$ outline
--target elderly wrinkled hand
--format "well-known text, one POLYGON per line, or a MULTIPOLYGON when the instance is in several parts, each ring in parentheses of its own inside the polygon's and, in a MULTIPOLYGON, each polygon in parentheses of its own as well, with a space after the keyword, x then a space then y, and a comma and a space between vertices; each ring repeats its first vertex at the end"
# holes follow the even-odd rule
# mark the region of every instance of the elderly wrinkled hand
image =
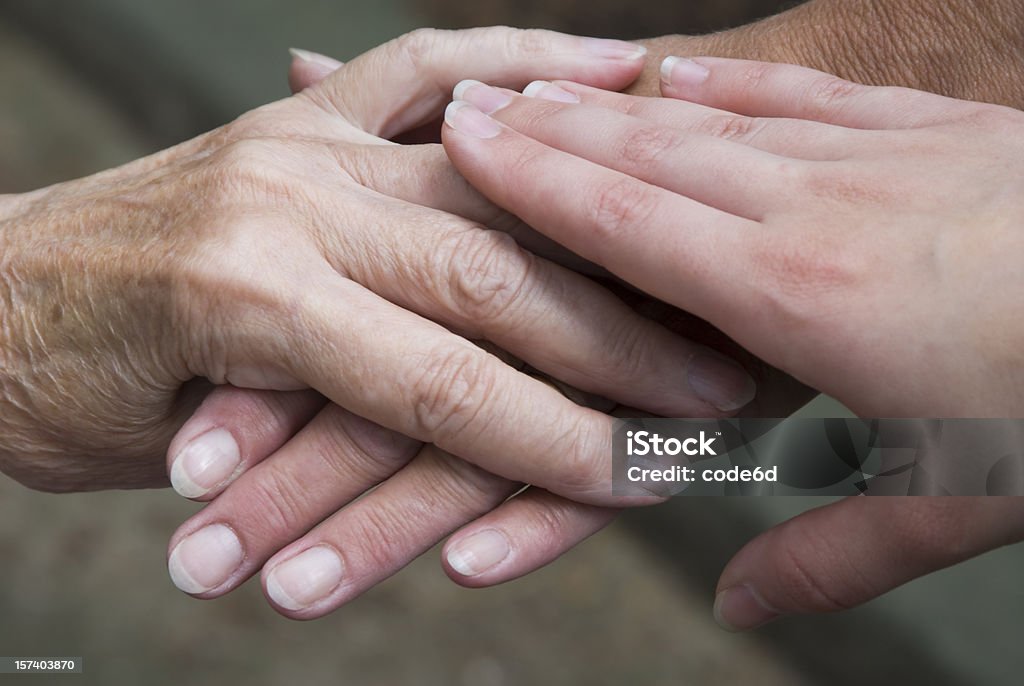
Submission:
MULTIPOLYGON (((292 421, 238 437, 190 422, 169 453, 176 486, 193 497, 212 497, 242 473, 234 491, 185 525, 172 542, 171 571, 178 585, 209 598, 239 585, 285 544, 411 461, 408 468, 344 514, 359 543, 340 553, 330 521, 315 532, 314 566, 268 575, 268 591, 280 610, 309 617, 391 573, 414 548, 428 546, 449 529, 493 508, 525 482, 595 504, 612 504, 605 466, 610 446, 610 418, 579 405, 470 342, 479 338, 578 388, 658 413, 729 414, 750 398, 750 382, 742 368, 711 349, 686 341, 644 318, 595 282, 521 249, 508 234, 485 228, 492 223, 517 224, 470 189, 449 167, 439 146, 397 146, 385 140, 435 119, 456 79, 468 71, 513 87, 551 73, 617 89, 637 76, 643 52, 631 44, 540 32, 491 29, 463 32, 418 31, 362 56, 298 96, 261 108, 216 131, 124 167, 20 196, 1 197, 0 468, 29 486, 55 491, 164 485, 166 447, 209 387, 202 380, 257 390, 245 403, 282 403, 312 422, 289 442, 304 422, 292 421), (269 480, 244 470, 277 451, 269 480), (390 545, 402 535, 409 544, 392 556, 390 545)), ((560 502, 554 494, 538 490, 533 500, 560 502)))

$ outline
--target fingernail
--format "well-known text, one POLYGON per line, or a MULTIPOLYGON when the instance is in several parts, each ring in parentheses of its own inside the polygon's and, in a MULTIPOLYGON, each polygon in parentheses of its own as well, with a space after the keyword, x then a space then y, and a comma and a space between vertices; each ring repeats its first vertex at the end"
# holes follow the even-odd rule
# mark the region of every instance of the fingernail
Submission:
POLYGON ((306 62, 329 68, 334 70, 344 65, 343 63, 330 57, 309 51, 295 48, 289 48, 288 51, 293 58, 306 62))
POLYGON ((632 60, 642 58, 647 52, 646 48, 638 44, 622 41, 609 39, 585 38, 584 44, 586 51, 595 56, 612 59, 621 59, 632 60))
POLYGON ((171 553, 168 563, 168 571, 175 586, 186 593, 195 594, 206 592, 221 585, 232 575, 242 562, 244 556, 241 544, 233 531, 223 524, 214 524, 203 528, 182 540, 171 553))
POLYGON ((756 394, 756 383, 743 367, 729 359, 707 354, 698 354, 691 358, 687 368, 687 378, 690 388, 698 397, 721 411, 728 412, 740 409, 753 400, 756 394))
POLYGON ((726 589, 718 593, 715 599, 713 613, 716 623, 725 630, 733 632, 744 631, 758 627, 781 616, 781 613, 771 608, 751 586, 744 584, 726 589))
POLYGON ((446 123, 452 128, 457 131, 474 137, 487 139, 496 137, 501 131, 500 125, 467 101, 455 100, 446 107, 444 118, 446 123))
POLYGON ((575 104, 580 102, 579 97, 573 93, 545 81, 533 81, 521 92, 525 96, 552 101, 575 104))
POLYGON ((661 79, 664 84, 676 87, 698 86, 706 81, 711 72, 708 68, 689 59, 672 56, 664 58, 660 68, 661 79))
POLYGON ((307 608, 329 595, 341 583, 344 567, 340 556, 330 547, 321 545, 309 549, 275 566, 269 574, 266 583, 267 593, 276 605, 290 610, 299 610, 307 608))
POLYGON ((503 561, 510 554, 510 546, 506 537, 503 533, 494 529, 485 529, 460 540, 449 548, 446 558, 450 566, 457 572, 463 576, 475 576, 487 571, 503 561))
POLYGON ((172 462, 170 477, 173 489, 186 498, 196 498, 206 494, 223 483, 233 475, 241 460, 239 447, 231 432, 225 429, 215 429, 205 433, 190 441, 178 454, 172 462))
POLYGON ((463 80, 457 84, 453 90, 453 100, 458 101, 465 101, 470 103, 485 114, 492 114, 505 107, 512 102, 512 96, 496 88, 475 80, 463 80))

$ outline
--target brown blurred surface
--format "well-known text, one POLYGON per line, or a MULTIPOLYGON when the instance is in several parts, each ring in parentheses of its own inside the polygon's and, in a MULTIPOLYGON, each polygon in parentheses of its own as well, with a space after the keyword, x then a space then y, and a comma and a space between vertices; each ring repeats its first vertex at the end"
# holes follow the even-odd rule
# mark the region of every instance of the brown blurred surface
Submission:
POLYGON ((279 618, 266 604, 255 581, 226 598, 211 602, 195 601, 173 589, 164 566, 166 538, 194 507, 168 491, 59 496, 33 494, 0 478, 0 604, 0 653, 11 655, 63 654, 85 657, 85 684, 320 684, 480 686, 519 684, 740 684, 789 685, 803 683, 794 669, 755 637, 727 635, 712 625, 709 595, 680 583, 623 527, 615 527, 548 568, 525 579, 495 589, 469 591, 452 584, 441 572, 436 550, 334 615, 308 624, 279 618))

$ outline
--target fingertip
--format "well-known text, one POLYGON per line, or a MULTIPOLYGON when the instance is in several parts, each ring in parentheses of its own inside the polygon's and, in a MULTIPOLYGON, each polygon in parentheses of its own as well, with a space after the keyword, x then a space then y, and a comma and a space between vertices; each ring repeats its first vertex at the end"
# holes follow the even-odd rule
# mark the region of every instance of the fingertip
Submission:
POLYGON ((741 584, 718 591, 713 608, 714 621, 724 630, 733 633, 748 631, 759 627, 781 617, 782 613, 770 606, 753 586, 748 584, 741 584))
POLYGON ((321 81, 339 68, 343 66, 342 62, 329 57, 308 51, 295 48, 288 48, 291 59, 289 66, 288 81, 292 93, 296 93, 315 85, 321 81))
POLYGON ((457 83, 453 89, 452 94, 453 102, 465 100, 464 95, 467 90, 471 87, 485 85, 481 82, 473 79, 463 79, 457 83))
POLYGON ((501 133, 502 129, 501 125, 489 116, 470 103, 462 100, 453 100, 446 108, 444 115, 444 120, 447 127, 459 133, 478 139, 488 139, 496 137, 501 133))
POLYGON ((343 66, 343 62, 337 60, 328 56, 306 50, 295 48, 289 48, 288 51, 293 59, 293 63, 298 62, 308 64, 316 65, 333 71, 343 66))
POLYGON ((238 441, 229 429, 217 427, 194 438, 184 445, 173 459, 169 475, 173 489, 181 496, 194 500, 210 499, 223 490, 241 473, 242 457, 238 441))
POLYGON ((668 95, 680 95, 692 91, 705 83, 710 76, 711 72, 707 66, 696 60, 675 56, 668 56, 662 62, 659 68, 662 93, 668 95))
POLYGON ((637 64, 641 66, 648 51, 646 47, 636 43, 614 39, 583 37, 583 45, 587 53, 602 59, 629 64, 637 64))
POLYGON ((443 551, 443 558, 446 571, 451 578, 462 585, 471 586, 490 585, 489 581, 513 556, 512 544, 507 534, 499 528, 489 527, 448 539, 443 551))

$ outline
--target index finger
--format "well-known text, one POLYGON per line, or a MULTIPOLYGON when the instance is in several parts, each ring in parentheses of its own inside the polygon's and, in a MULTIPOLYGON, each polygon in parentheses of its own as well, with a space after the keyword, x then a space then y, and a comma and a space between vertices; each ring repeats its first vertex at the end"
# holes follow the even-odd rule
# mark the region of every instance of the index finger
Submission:
POLYGON ((650 294, 705 318, 717 308, 727 306, 716 294, 731 290, 747 268, 745 234, 761 228, 760 223, 736 216, 541 143, 495 121, 464 101, 456 101, 449 106, 443 131, 444 145, 453 163, 470 182, 494 202, 539 231, 650 294))
POLYGON ((864 86, 827 73, 795 65, 709 57, 686 58, 667 57, 661 66, 663 95, 749 116, 805 119, 853 128, 879 130, 920 128, 951 119, 951 104, 960 112, 959 101, 933 94, 906 88, 864 86))
POLYGON ((616 90, 624 87, 636 79, 642 69, 646 50, 638 45, 621 41, 573 36, 539 29, 515 29, 507 27, 490 27, 458 31, 420 29, 376 48, 348 62, 318 85, 302 93, 332 111, 342 112, 359 129, 386 139, 426 123, 439 114, 456 83, 466 77, 512 88, 520 88, 536 78, 562 78, 616 90))
POLYGON ((289 318, 302 324, 281 332, 283 339, 257 355, 287 360, 288 371, 346 409, 401 434, 437 446, 495 474, 516 481, 532 482, 568 498, 598 504, 643 504, 652 502, 651 497, 616 497, 611 494, 612 418, 577 405, 543 382, 519 372, 477 346, 331 272, 305 274, 309 285, 301 298, 288 302, 289 318))

